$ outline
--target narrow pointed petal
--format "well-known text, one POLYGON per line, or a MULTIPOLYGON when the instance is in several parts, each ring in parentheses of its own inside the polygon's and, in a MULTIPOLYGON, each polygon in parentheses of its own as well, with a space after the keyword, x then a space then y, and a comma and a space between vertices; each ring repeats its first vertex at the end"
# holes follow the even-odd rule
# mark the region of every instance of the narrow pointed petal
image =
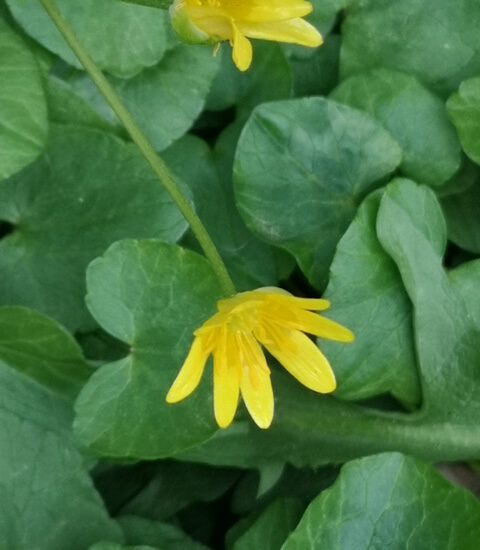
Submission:
POLYGON ((274 398, 269 369, 263 352, 256 340, 250 334, 244 334, 240 345, 243 356, 241 379, 241 393, 246 406, 249 413, 257 425, 262 429, 266 429, 271 425, 274 414, 274 398))
POLYGON ((225 326, 220 337, 219 346, 216 348, 214 356, 214 412, 217 423, 221 428, 226 428, 232 423, 238 406, 240 387, 240 376, 239 353, 234 341, 227 331, 225 326))
POLYGON ((300 18, 297 18, 285 21, 278 21, 270 23, 251 23, 244 21, 238 22, 239 31, 250 38, 278 41, 282 42, 293 43, 309 47, 318 47, 323 43, 323 39, 321 35, 314 26, 300 18))
POLYGON ((166 400, 169 403, 176 403, 188 397, 197 387, 200 381, 204 371, 206 362, 212 350, 211 346, 207 346, 204 339, 196 337, 192 345, 188 355, 181 369, 167 395, 166 400))
POLYGON ((305 386, 319 393, 329 393, 335 390, 336 382, 334 374, 328 361, 315 344, 306 336, 299 331, 269 326, 265 330, 268 340, 262 342, 271 355, 277 359, 282 365, 287 370, 305 386))
POLYGON ((253 53, 252 46, 249 40, 239 30, 237 26, 232 23, 233 29, 233 37, 232 41, 233 48, 232 57, 235 64, 240 71, 246 71, 250 66, 252 61, 253 53))
POLYGON ((327 339, 346 343, 353 342, 355 338, 354 334, 347 328, 331 320, 314 313, 296 308, 286 308, 284 309, 275 311, 270 314, 270 319, 288 328, 295 329, 327 339))
POLYGON ((192 18, 198 20, 201 25, 212 27, 213 20, 223 18, 228 18, 238 21, 263 22, 274 21, 279 21, 303 17, 312 12, 313 6, 308 2, 287 0, 283 1, 256 2, 244 0, 233 4, 225 2, 224 5, 193 5, 188 8, 188 12, 192 18))
POLYGON ((274 302, 284 305, 288 307, 296 307, 307 310, 316 311, 322 311, 330 309, 331 304, 329 300, 317 298, 299 298, 294 296, 288 295, 282 293, 274 294, 270 294, 269 298, 274 302))
POLYGON ((297 18, 301 18, 311 13, 312 9, 312 5, 306 2, 293 2, 270 2, 252 3, 247 7, 240 6, 239 8, 233 7, 229 9, 229 13, 234 19, 239 20, 257 23, 282 21, 297 18))

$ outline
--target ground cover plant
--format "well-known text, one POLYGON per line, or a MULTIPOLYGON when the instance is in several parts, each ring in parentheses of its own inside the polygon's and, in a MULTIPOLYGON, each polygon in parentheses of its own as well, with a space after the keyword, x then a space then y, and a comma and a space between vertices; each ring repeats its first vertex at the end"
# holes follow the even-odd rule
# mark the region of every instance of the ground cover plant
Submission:
POLYGON ((228 549, 249 550, 478 549, 480 531, 480 218, 480 1, 469 0, 383 0, 121 0, 0 0, 0 550, 228 549))

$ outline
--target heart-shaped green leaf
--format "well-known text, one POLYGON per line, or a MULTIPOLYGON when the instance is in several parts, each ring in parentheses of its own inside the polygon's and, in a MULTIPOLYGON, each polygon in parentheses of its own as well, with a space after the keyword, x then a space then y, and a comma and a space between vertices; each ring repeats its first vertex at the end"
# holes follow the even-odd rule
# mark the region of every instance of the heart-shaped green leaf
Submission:
POLYGON ((239 209, 249 227, 268 243, 282 247, 293 254, 312 284, 319 287, 323 285, 338 241, 355 215, 357 206, 367 193, 379 185, 379 181, 397 167, 401 159, 399 146, 380 125, 367 115, 337 103, 319 98, 310 98, 264 104, 254 111, 243 131, 238 145, 234 169, 236 198, 239 209))
POLYGON ((193 340, 193 332, 215 311, 215 302, 220 296, 219 283, 206 260, 194 252, 153 240, 129 241, 115 243, 103 256, 92 263, 88 271, 88 304, 92 313, 101 326, 111 334, 129 345, 131 353, 120 361, 102 366, 90 379, 77 400, 75 428, 82 441, 100 455, 115 457, 132 457, 149 459, 169 456, 208 439, 217 430, 213 418, 210 383, 204 379, 201 390, 183 403, 171 405, 165 402, 166 395, 178 372, 193 340))

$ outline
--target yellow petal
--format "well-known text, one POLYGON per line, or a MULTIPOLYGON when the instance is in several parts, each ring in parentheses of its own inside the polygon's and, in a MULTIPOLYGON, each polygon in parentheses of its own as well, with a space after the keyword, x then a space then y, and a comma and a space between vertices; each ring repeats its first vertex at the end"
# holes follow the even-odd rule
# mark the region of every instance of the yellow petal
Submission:
POLYGON ((203 374, 206 362, 212 350, 211 345, 206 346, 204 338, 196 337, 192 345, 188 355, 181 369, 167 395, 166 400, 169 403, 176 403, 188 397, 197 387, 203 374))
POLYGON ((212 5, 206 4, 200 5, 195 2, 186 2, 175 0, 174 5, 178 4, 186 8, 191 18, 204 25, 206 20, 222 17, 232 19, 236 21, 277 21, 303 17, 311 13, 313 7, 311 3, 303 1, 281 0, 270 0, 270 2, 249 0, 242 0, 235 2, 224 0, 212 5))
MULTIPOLYGON (((239 2, 236 6, 225 9, 231 17, 238 21, 259 22, 265 22, 282 21, 297 18, 301 18, 312 12, 312 5, 307 2, 293 2, 290 0, 279 2, 252 2, 248 5, 243 5, 239 2)), ((243 4, 247 4, 245 1, 243 4)))
POLYGON ((240 385, 240 364, 239 352, 235 345, 235 341, 225 327, 223 327, 218 347, 216 348, 214 356, 214 412, 217 423, 221 428, 226 428, 231 424, 234 418, 238 405, 240 385))
POLYGON ((309 338, 299 331, 284 329, 280 327, 266 326, 264 330, 269 339, 261 342, 268 351, 296 378, 305 386, 319 393, 329 393, 335 390, 336 382, 334 374, 328 361, 318 348, 309 338))
POLYGON ((263 429, 267 429, 271 424, 274 414, 274 399, 270 376, 270 371, 267 365, 263 351, 255 339, 250 334, 243 334, 239 346, 242 351, 243 357, 241 380, 241 393, 246 406, 249 413, 257 425, 263 429))
POLYGON ((298 308, 285 308, 281 310, 277 309, 270 312, 266 311, 265 314, 270 319, 278 323, 287 328, 295 329, 327 339, 348 343, 354 341, 355 337, 351 331, 338 323, 309 311, 302 310, 298 308))
POLYGON ((323 43, 323 39, 321 35, 314 26, 300 18, 296 18, 291 20, 266 23, 251 23, 244 21, 238 22, 239 31, 250 38, 270 40, 282 42, 293 43, 309 47, 318 47, 323 43))
POLYGON ((316 298, 300 298, 290 295, 286 295, 282 293, 268 295, 271 301, 288 306, 294 306, 303 309, 314 311, 321 311, 328 310, 331 305, 329 300, 316 298))
POLYGON ((240 71, 246 71, 250 67, 252 60, 253 54, 252 50, 252 46, 249 40, 239 31, 237 26, 232 22, 233 32, 233 37, 232 41, 233 50, 232 54, 233 60, 235 64, 240 71))

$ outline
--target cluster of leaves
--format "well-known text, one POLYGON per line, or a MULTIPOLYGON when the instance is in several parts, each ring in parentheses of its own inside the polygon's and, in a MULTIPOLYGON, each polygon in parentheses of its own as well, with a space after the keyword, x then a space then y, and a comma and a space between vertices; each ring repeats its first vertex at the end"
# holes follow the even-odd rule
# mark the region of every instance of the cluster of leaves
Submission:
POLYGON ((480 176, 480 5, 478 0, 436 0, 434 10, 426 0, 318 0, 311 20, 326 35, 325 47, 315 50, 272 44, 255 44, 255 63, 246 75, 234 70, 227 47, 214 57, 210 48, 180 44, 169 27, 165 0, 58 0, 59 7, 176 176, 209 230, 240 290, 281 285, 298 294, 325 294, 334 304, 331 316, 355 331, 358 340, 350 347, 319 343, 333 364, 340 387, 333 398, 314 395, 273 367, 277 414, 269 432, 260 431, 242 411, 231 429, 219 431, 213 421, 210 378, 186 403, 168 407, 164 397, 191 343, 192 331, 212 313, 220 293, 216 278, 178 212, 37 1, 0 0, 0 547, 12 550, 112 550, 134 548, 322 549, 405 548, 476 549, 480 534, 480 505, 470 493, 444 480, 428 462, 480 459, 480 176))

